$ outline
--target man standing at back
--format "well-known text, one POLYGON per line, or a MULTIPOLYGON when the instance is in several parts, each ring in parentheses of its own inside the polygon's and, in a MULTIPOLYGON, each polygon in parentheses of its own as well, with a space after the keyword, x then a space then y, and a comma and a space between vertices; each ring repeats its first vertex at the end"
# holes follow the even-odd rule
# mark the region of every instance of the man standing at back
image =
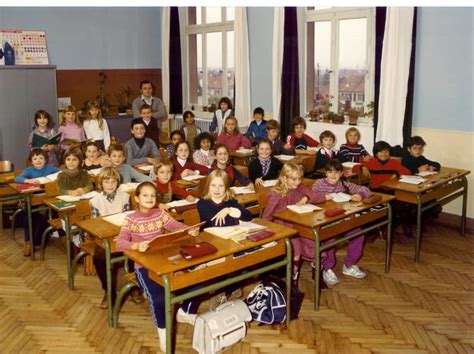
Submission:
POLYGON ((147 80, 140 82, 140 90, 141 96, 140 96, 133 100, 132 106, 133 114, 134 118, 140 118, 140 107, 145 104, 151 107, 152 115, 157 120, 158 126, 158 137, 160 136, 160 132, 161 122, 167 121, 167 116, 164 105, 161 99, 157 97, 152 97, 153 89, 151 82, 147 80))

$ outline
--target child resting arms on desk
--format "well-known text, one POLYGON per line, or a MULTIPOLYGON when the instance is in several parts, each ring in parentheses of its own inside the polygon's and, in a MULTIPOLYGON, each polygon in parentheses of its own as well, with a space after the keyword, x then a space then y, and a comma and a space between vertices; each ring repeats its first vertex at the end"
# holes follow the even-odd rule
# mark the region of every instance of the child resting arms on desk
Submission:
MULTIPOLYGON (((125 223, 122 227, 116 243, 116 247, 117 251, 133 250, 137 251, 144 252, 148 249, 150 241, 156 236, 165 233, 165 230, 169 232, 177 231, 186 228, 186 225, 176 221, 165 211, 155 207, 157 198, 157 188, 152 182, 143 182, 137 188, 135 192, 135 200, 138 206, 138 210, 126 217, 125 223)), ((135 273, 140 285, 145 292, 150 303, 150 310, 152 314, 154 324, 157 328, 160 348, 163 352, 166 352, 166 336, 164 303, 165 299, 164 288, 149 278, 148 270, 135 262, 135 273)), ((196 314, 199 304, 198 300, 194 299, 184 301, 177 313, 176 318, 178 322, 184 322, 194 325, 196 314)), ((188 231, 191 236, 197 236, 199 232, 198 228, 188 231)))

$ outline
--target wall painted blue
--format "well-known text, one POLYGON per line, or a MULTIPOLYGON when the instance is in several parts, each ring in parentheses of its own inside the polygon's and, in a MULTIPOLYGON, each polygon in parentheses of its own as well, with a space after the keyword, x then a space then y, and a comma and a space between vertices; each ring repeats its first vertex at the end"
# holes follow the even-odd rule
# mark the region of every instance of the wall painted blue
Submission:
POLYGON ((249 38, 250 74, 251 103, 252 109, 260 105, 266 111, 272 111, 273 106, 272 101, 272 59, 273 37, 273 23, 274 9, 271 7, 247 7, 247 15, 249 38))
POLYGON ((94 69, 103 68, 107 69, 124 68, 156 68, 161 67, 161 8, 106 8, 100 7, 68 8, 12 8, 0 7, 0 29, 46 30, 50 63, 61 69, 94 69))
POLYGON ((414 116, 413 127, 465 131, 474 131, 473 98, 473 30, 474 8, 437 8, 423 7, 418 10, 417 27, 417 36, 414 97, 414 116))

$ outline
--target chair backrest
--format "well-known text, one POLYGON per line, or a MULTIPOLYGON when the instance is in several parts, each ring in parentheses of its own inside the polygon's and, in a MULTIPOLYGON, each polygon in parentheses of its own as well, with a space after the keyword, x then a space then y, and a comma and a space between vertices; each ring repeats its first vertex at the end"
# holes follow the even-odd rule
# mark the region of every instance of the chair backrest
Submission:
POLYGON ((315 166, 316 160, 316 155, 306 155, 302 160, 302 162, 304 173, 308 173, 313 171, 315 166))
POLYGON ((199 213, 197 209, 192 209, 185 211, 183 214, 183 221, 185 225, 191 226, 196 224, 200 222, 200 217, 199 213))
POLYGON ((129 191, 130 199, 130 206, 131 210, 133 210, 137 209, 137 203, 135 199, 135 191, 131 191, 130 193, 129 191))
POLYGON ((239 165, 233 165, 233 167, 237 170, 244 176, 248 178, 249 178, 248 167, 239 165))
POLYGON ((89 200, 81 200, 77 202, 76 203, 75 215, 82 219, 90 218, 91 212, 91 210, 89 200))
POLYGON ((45 184, 45 193, 47 197, 54 197, 59 195, 60 193, 59 187, 57 181, 53 181, 45 184))
POLYGON ((12 162, 8 160, 0 160, 0 173, 6 173, 13 172, 14 170, 14 166, 12 162))
POLYGON ((167 152, 165 148, 161 147, 160 146, 159 153, 160 151, 160 156, 163 161, 167 161, 169 160, 167 152))

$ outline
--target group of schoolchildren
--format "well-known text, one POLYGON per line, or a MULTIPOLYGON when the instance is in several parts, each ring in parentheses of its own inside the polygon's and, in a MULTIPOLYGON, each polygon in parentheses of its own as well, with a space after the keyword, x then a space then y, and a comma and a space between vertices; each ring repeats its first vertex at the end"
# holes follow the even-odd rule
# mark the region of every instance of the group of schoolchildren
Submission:
MULTIPOLYGON (((425 143, 421 137, 412 137, 407 146, 407 154, 400 162, 390 158, 391 145, 383 141, 375 142, 372 157, 359 142, 361 133, 355 128, 349 128, 346 133, 346 141, 337 151, 334 147, 336 136, 328 130, 320 134, 320 142, 305 134, 306 122, 302 117, 294 118, 291 125, 291 133, 285 141, 280 140, 280 126, 276 120, 265 121, 263 108, 255 108, 254 118, 245 134, 240 133, 230 100, 224 96, 220 101, 208 132, 202 132, 194 123, 194 114, 190 111, 184 112, 184 126, 170 134, 171 143, 165 150, 169 159, 162 158, 158 147, 159 137, 152 134, 157 131, 150 105, 144 104, 139 108, 140 118, 133 119, 131 126, 132 137, 125 145, 111 144, 108 128, 97 104, 90 104, 84 124, 79 122, 76 110, 71 106, 66 107, 61 125, 62 139, 91 140, 84 147, 84 153, 79 149, 61 145, 64 166, 57 179, 61 194, 80 196, 94 189, 87 169, 102 168, 98 176, 98 188, 101 193, 90 200, 92 218, 130 210, 129 194, 118 190, 119 184, 132 181, 141 182, 133 195, 138 209, 127 217, 116 242, 116 251, 134 250, 145 251, 156 235, 185 228, 185 224, 175 221, 170 215, 166 204, 175 198, 195 201, 196 197, 179 186, 176 181, 187 176, 200 175, 208 176, 196 207, 205 227, 234 225, 252 219, 252 215, 237 202, 230 187, 237 184, 251 188, 261 185, 265 180, 278 179, 269 194, 263 215, 263 219, 290 226, 292 225, 273 218, 274 213, 285 210, 291 204, 319 203, 332 199, 331 193, 343 192, 351 195, 353 202, 371 196, 369 188, 348 182, 344 176, 341 162, 358 162, 370 172, 372 190, 380 188, 381 183, 396 174, 407 174, 440 169, 440 165, 425 158, 422 153, 425 143), (304 172, 301 166, 291 162, 283 163, 273 156, 282 154, 316 154, 316 169, 323 169, 324 178, 317 179, 310 188, 302 183, 304 172), (256 158, 249 163, 247 177, 231 164, 230 152, 242 148, 250 148, 256 146, 256 158), (132 167, 143 163, 154 164, 154 178, 141 173, 132 167)), ((58 146, 46 144, 40 148, 31 148, 31 135, 28 144, 31 149, 29 157, 31 164, 15 181, 22 183, 39 183, 36 179, 58 171, 58 146)), ((147 269, 135 263, 137 278, 149 301, 154 323, 157 328, 161 350, 165 350, 166 340, 164 313, 164 289, 149 278, 147 269)), ((350 241, 342 270, 343 274, 357 278, 364 278, 367 274, 356 265, 363 254, 364 235, 350 241)), ((292 238, 294 251, 292 268, 294 285, 297 285, 300 266, 303 260, 314 261, 314 242, 302 237, 292 238)), ((340 282, 333 269, 337 260, 333 248, 322 255, 323 280, 331 286, 340 282)), ((35 133, 47 137, 54 136, 54 131, 50 128, 51 116, 41 109, 35 115, 35 133)), ((199 301, 194 299, 183 303, 177 314, 178 322, 194 323, 199 301)), ((99 254, 93 257, 104 291, 106 286, 104 257, 99 254)), ((112 300, 115 301, 115 278, 114 274, 112 300)), ((25 242, 25 255, 29 254, 29 242, 25 242)), ((200 229, 194 229, 188 232, 195 237, 200 229)), ((107 307, 106 297, 100 307, 107 307)))

